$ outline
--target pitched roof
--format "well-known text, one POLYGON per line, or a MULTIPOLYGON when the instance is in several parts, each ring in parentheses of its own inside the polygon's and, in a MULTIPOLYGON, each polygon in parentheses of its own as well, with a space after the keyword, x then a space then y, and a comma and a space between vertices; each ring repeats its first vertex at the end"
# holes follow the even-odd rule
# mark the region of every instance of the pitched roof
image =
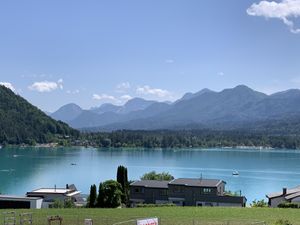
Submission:
POLYGON ((167 190, 169 181, 165 181, 149 180, 142 180, 140 181, 136 181, 130 184, 130 186, 149 187, 147 188, 166 188, 167 190))
MULTIPOLYGON (((286 192, 285 198, 288 200, 292 199, 296 197, 300 194, 300 186, 298 186, 296 187, 291 189, 287 189, 287 194, 286 192)), ((272 193, 267 195, 266 197, 270 199, 273 198, 275 198, 283 196, 283 192, 282 191, 280 192, 272 193)))
POLYGON ((216 187, 222 183, 226 183, 225 181, 213 179, 204 179, 186 178, 178 178, 180 179, 175 179, 170 182, 169 184, 178 185, 190 186, 195 187, 216 187))

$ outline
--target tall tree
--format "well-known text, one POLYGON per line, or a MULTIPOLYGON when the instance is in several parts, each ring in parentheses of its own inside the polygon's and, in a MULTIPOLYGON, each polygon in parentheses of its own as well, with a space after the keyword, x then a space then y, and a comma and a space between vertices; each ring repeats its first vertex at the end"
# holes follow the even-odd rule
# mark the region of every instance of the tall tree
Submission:
POLYGON ((106 208, 115 208, 121 205, 122 191, 122 186, 116 181, 112 180, 108 180, 101 184, 100 183, 101 190, 100 188, 99 194, 101 197, 100 204, 101 202, 101 207, 106 208))
POLYGON ((126 205, 128 204, 129 196, 129 189, 128 176, 128 172, 127 168, 121 165, 121 166, 118 167, 117 172, 117 179, 118 183, 120 183, 122 187, 122 194, 123 192, 122 199, 122 203, 126 204, 126 205))
POLYGON ((96 206, 102 208, 104 207, 104 196, 103 185, 104 184, 100 183, 98 193, 97 202, 96 206))
POLYGON ((89 208, 94 208, 96 206, 97 190, 96 185, 91 185, 90 190, 89 201, 89 205, 88 203, 89 208))

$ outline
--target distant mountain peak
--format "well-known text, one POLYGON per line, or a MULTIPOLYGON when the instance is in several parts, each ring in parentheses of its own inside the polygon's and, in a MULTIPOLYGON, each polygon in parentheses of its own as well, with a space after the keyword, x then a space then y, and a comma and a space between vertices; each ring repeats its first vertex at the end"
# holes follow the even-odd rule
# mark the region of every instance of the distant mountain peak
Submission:
POLYGON ((74 119, 81 114, 83 110, 81 107, 74 103, 70 103, 61 107, 56 111, 50 115, 53 118, 57 120, 62 120, 60 121, 66 122, 70 121, 74 119))
POLYGON ((191 98, 197 97, 204 94, 208 93, 212 93, 215 92, 207 88, 205 88, 195 93, 189 92, 188 92, 183 95, 183 97, 175 102, 176 103, 186 100, 193 99, 191 98))

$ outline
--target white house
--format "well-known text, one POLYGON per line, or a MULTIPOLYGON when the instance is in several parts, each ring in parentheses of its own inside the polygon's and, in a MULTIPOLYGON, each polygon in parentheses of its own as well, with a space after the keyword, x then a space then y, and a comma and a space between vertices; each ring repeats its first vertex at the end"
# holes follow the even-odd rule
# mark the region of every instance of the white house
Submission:
POLYGON ((80 191, 78 191, 74 185, 71 185, 65 188, 55 188, 57 187, 51 188, 42 188, 28 192, 27 192, 26 196, 29 197, 36 197, 41 198, 43 199, 42 208, 49 208, 50 205, 54 203, 55 200, 66 201, 66 200, 70 200, 74 202, 76 206, 82 206, 84 201, 82 200, 80 191))

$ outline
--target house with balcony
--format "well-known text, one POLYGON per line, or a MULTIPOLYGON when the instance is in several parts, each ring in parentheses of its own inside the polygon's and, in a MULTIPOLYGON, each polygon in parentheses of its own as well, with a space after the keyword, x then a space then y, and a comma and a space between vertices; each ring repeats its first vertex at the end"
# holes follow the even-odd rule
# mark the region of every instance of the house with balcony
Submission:
POLYGON ((130 186, 130 202, 133 207, 138 204, 158 204, 171 203, 175 204, 179 206, 220 206, 245 207, 247 199, 243 196, 230 196, 225 194, 225 188, 226 182, 221 180, 205 179, 182 178, 180 179, 175 179, 171 181, 160 181, 146 180, 133 182, 130 186))

